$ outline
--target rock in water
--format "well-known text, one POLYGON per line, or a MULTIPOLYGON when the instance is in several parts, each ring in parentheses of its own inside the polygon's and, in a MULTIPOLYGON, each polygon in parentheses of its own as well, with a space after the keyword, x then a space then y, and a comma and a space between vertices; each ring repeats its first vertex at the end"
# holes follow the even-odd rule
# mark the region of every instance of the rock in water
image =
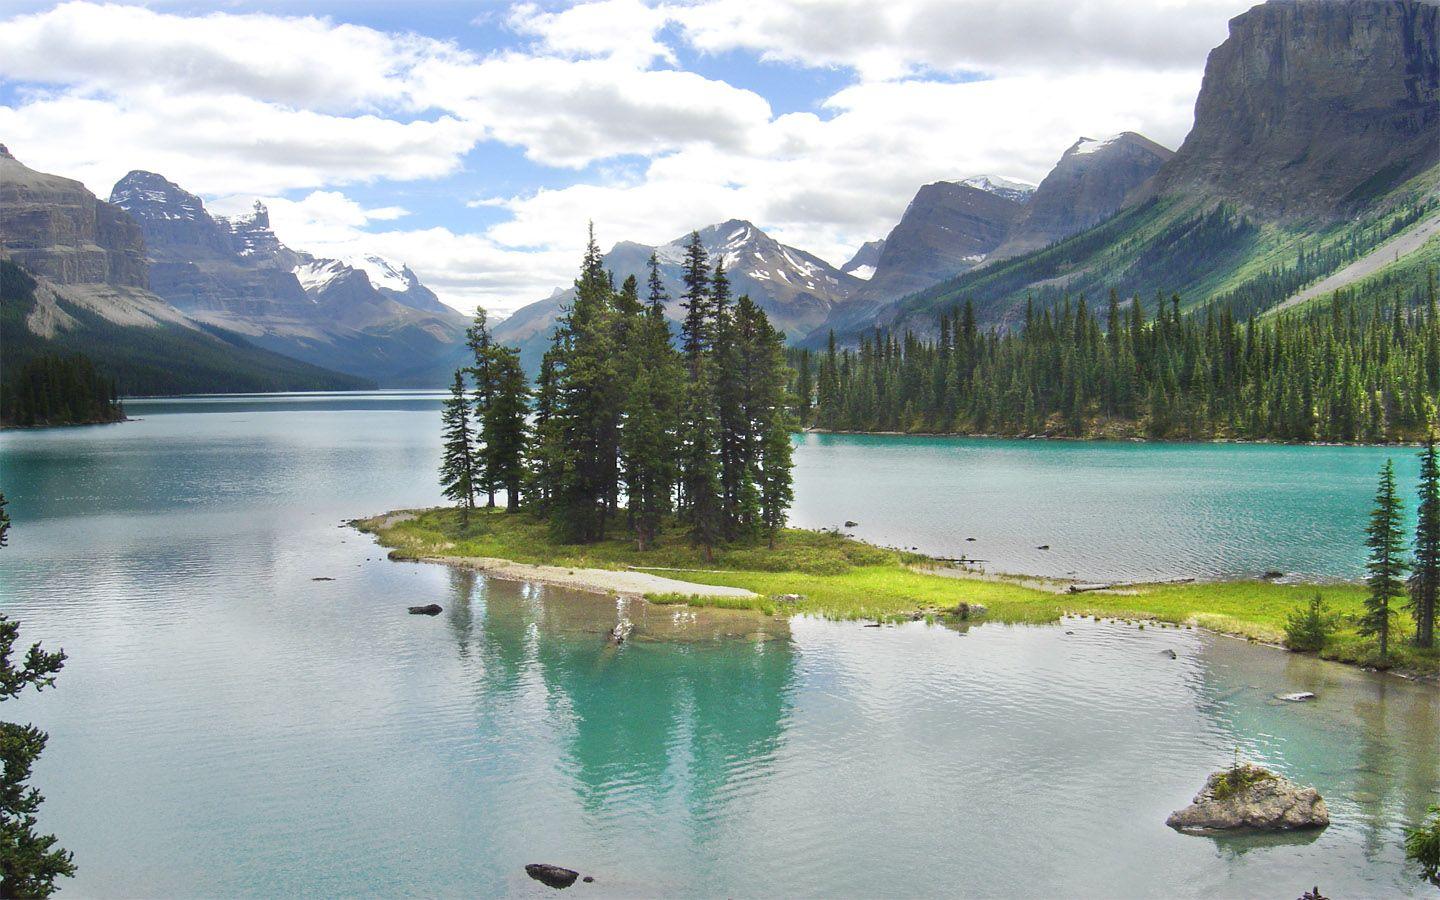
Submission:
POLYGON ((439 605, 434 603, 421 606, 412 606, 407 609, 409 613, 415 615, 427 615, 432 616, 440 614, 444 609, 439 605))
POLYGON ((525 870, 530 877, 552 888, 559 889, 569 888, 579 877, 579 872, 550 864, 533 863, 525 865, 525 870))
POLYGON ((1249 763, 1241 763, 1232 768, 1212 773, 1201 791, 1190 806, 1172 813, 1165 824, 1180 831, 1192 833, 1239 830, 1285 831, 1299 829, 1324 827, 1329 824, 1329 814, 1325 802, 1314 788, 1297 786, 1279 774, 1249 763))
POLYGON ((1307 702, 1315 699, 1316 695, 1312 692, 1296 692, 1277 695, 1277 699, 1288 702, 1307 702))

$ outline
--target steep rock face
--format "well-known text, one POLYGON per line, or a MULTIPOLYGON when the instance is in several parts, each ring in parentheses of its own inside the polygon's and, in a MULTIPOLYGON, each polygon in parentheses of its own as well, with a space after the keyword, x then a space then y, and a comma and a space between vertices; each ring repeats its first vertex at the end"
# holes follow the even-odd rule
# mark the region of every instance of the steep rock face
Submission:
POLYGON ((880 301, 893 300, 974 267, 1002 242, 1023 213, 1025 207, 1001 193, 961 183, 937 182, 921 187, 895 227, 886 238, 874 275, 857 294, 859 299, 880 301))
POLYGON ((136 171, 117 182, 111 198, 138 220, 150 245, 150 273, 155 292, 199 320, 246 335, 259 346, 319 365, 394 385, 441 385, 456 348, 462 345, 466 317, 440 302, 409 268, 374 256, 350 261, 319 259, 285 246, 272 230, 267 208, 257 201, 251 214, 229 218, 210 215, 200 198, 157 174, 136 171))
POLYGON ((1210 53, 1195 110, 1195 125, 1178 152, 1140 197, 1194 192, 1222 198, 1263 214, 1285 217, 1343 216, 1440 160, 1440 6, 1432 0, 1271 0, 1231 20, 1228 39, 1210 53))
POLYGON ((867 281, 874 275, 885 245, 884 238, 864 243, 856 252, 841 268, 842 272, 867 281))
POLYGON ((32 170, 14 158, 5 146, 0 144, 0 245, 20 266, 57 284, 107 284, 145 289, 148 284, 142 231, 124 210, 100 201, 78 181, 32 170))
POLYGON ((994 175, 980 175, 962 180, 960 183, 999 195, 1020 204, 1026 204, 1033 196, 1037 187, 1035 184, 1012 178, 994 175))
MULTIPOLYGON (((729 220, 698 231, 712 266, 722 260, 735 297, 747 293, 766 313, 773 326, 793 336, 807 334, 825 320, 837 306, 846 303, 864 281, 839 270, 814 255, 783 244, 746 220, 729 220)), ((665 311, 672 321, 680 321, 684 312, 680 302, 684 256, 689 234, 658 247, 623 240, 604 256, 604 265, 619 283, 632 274, 641 282, 643 295, 649 257, 654 251, 660 263, 660 273, 670 299, 665 311)), ((520 347, 525 365, 533 370, 561 309, 573 296, 573 289, 564 289, 522 308, 494 328, 497 340, 520 347)))
POLYGON ((1129 194, 1153 176, 1174 153, 1137 133, 1125 132, 1103 139, 1081 138, 1066 151, 1050 174, 1042 181, 1025 207, 1024 214, 1001 245, 987 258, 991 261, 1011 257, 1040 248, 1099 223, 1120 209, 1129 194))

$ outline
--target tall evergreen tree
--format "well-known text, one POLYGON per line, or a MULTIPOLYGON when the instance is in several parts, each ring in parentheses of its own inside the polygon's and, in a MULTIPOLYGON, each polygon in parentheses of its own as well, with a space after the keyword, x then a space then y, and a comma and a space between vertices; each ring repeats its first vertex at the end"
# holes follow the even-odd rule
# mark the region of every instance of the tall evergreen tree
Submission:
POLYGON ((671 510, 680 443, 681 398, 686 394, 685 369, 680 357, 671 344, 669 326, 663 313, 666 297, 656 257, 651 254, 648 307, 627 353, 634 374, 626 401, 627 415, 621 437, 624 482, 631 525, 639 550, 649 549, 658 536, 665 516, 671 510))
POLYGON ((468 522, 469 515, 475 504, 478 464, 462 372, 458 369, 454 374, 450 397, 444 402, 442 410, 442 457, 440 480, 444 496, 456 502, 461 512, 462 521, 468 522))
POLYGON ((1437 595, 1440 591, 1440 467, 1437 463, 1437 449, 1433 433, 1427 440, 1420 457, 1420 469, 1417 512, 1418 518, 1415 540, 1415 563, 1411 586, 1410 608, 1416 623, 1416 645, 1427 648, 1433 646, 1436 602, 1437 595))
POLYGON ((520 509, 526 469, 525 460, 529 442, 527 427, 530 392, 517 350, 509 347, 497 346, 492 350, 491 369, 494 381, 491 402, 486 412, 484 429, 489 439, 484 449, 486 470, 492 486, 503 488, 506 492, 507 510, 512 512, 520 509))
MULTIPOLYGON (((491 436, 485 433, 484 426, 488 409, 493 400, 495 389, 495 375, 492 369, 495 345, 487 324, 487 314, 483 307, 477 307, 473 321, 466 331, 467 344, 472 352, 474 364, 470 372, 476 384, 473 397, 475 422, 480 423, 480 429, 476 436, 478 458, 483 460, 491 436)), ((496 483, 490 472, 483 465, 475 471, 477 493, 482 490, 487 496, 487 509, 495 506, 496 483)))
MULTIPOLYGON (((47 734, 33 726, 0 721, 0 897, 49 897, 55 890, 55 879, 76 873, 72 853, 57 846, 56 835, 43 835, 36 832, 36 814, 44 798, 36 788, 28 785, 34 764, 48 744, 47 734)), ((46 652, 38 642, 28 648, 22 665, 12 659, 19 634, 19 623, 0 614, 0 701, 14 698, 32 685, 38 691, 53 686, 66 658, 64 651, 46 652)), ((7 543, 9 524, 3 494, 0 494, 0 548, 7 543)))
POLYGON ((1365 603, 1365 611, 1358 622, 1360 634, 1377 637, 1381 661, 1388 659, 1390 632, 1394 615, 1391 600, 1404 595, 1404 574, 1408 566, 1403 558, 1404 546, 1402 531, 1402 504, 1397 494, 1393 464, 1388 460, 1381 470, 1371 522, 1367 529, 1367 545, 1371 553, 1367 565, 1367 584, 1369 591, 1365 603))

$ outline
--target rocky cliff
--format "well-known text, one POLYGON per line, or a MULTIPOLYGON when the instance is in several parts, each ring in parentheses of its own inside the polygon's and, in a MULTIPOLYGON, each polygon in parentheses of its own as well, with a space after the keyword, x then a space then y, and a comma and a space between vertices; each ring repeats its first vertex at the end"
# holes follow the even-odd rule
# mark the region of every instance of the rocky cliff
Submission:
POLYGON ((27 270, 58 284, 101 284, 145 288, 148 282, 143 239, 140 227, 121 209, 99 200, 78 181, 31 170, 17 159, 0 143, 0 245, 9 256, 27 270))
POLYGON ((1210 53, 1196 104, 1194 127, 1175 156, 1141 195, 1196 194, 1222 198, 1261 214, 1287 218, 1344 216, 1440 161, 1440 7, 1434 0, 1271 0, 1231 20, 1228 39, 1210 53))
POLYGON ((988 257, 990 261, 1011 257, 1040 248, 1092 226, 1114 214, 1124 203, 1128 195, 1147 181, 1173 155, 1172 151, 1136 133, 1126 132, 1102 139, 1081 138, 1068 148, 1055 167, 1038 186, 1024 209, 1024 214, 1004 241, 988 257))
POLYGON ((287 247, 272 230, 268 210, 258 201, 250 214, 230 218, 210 215, 200 198, 154 172, 133 171, 116 183, 110 199, 135 217, 146 237, 152 286, 162 297, 200 321, 240 333, 260 346, 318 365, 399 386, 438 386, 444 382, 456 348, 462 345, 466 316, 445 305, 407 268, 373 256, 350 261, 317 258, 287 247))

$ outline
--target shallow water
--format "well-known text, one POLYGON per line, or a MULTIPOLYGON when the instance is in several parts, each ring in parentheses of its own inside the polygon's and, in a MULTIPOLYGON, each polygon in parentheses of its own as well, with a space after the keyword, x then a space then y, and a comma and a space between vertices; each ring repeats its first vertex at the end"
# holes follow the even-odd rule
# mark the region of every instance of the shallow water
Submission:
MULTIPOLYGON (((3 611, 72 657, 55 691, 5 704, 4 717, 33 720, 53 736, 35 777, 47 795, 41 824, 56 831, 82 867, 66 895, 548 895, 521 868, 532 860, 568 864, 598 878, 571 890, 597 895, 1295 896, 1317 882, 1330 897, 1424 895, 1431 891, 1402 863, 1402 826, 1419 818, 1440 787, 1440 709, 1434 689, 1191 631, 1070 620, 1058 626, 951 629, 916 624, 885 628, 646 607, 425 565, 389 563, 367 537, 337 526, 351 516, 435 502, 435 400, 426 394, 134 402, 138 423, 0 435, 0 479, 17 525, 0 560, 3 611), (1325 794, 1336 824, 1316 836, 1217 840, 1176 834, 1162 824, 1236 748, 1325 794), (602 637, 620 614, 637 622, 637 639, 615 649, 602 637), (433 601, 446 608, 437 618, 406 616, 403 607, 433 601), (1274 693, 1313 689, 1317 703, 1280 704, 1274 693)), ((1005 443, 808 437, 798 456, 801 518, 849 517, 910 546, 974 528, 984 540, 1031 541, 1023 516, 985 523, 964 459, 1069 503, 1064 477, 1046 474, 1038 445, 1005 443), (878 501, 856 511, 827 483, 917 506, 913 516, 887 518, 878 501), (936 500, 948 490, 971 498, 963 510, 936 500), (944 529, 935 510, 949 508, 959 526, 944 529)), ((1315 453, 1338 483, 1360 482, 1374 450, 1195 447, 1175 453, 1288 451, 1291 470, 1315 453)), ((1111 520, 1154 514, 1141 497, 1112 496, 1111 520)), ((1069 528, 1097 531, 1097 521, 1074 515, 1069 528)))

